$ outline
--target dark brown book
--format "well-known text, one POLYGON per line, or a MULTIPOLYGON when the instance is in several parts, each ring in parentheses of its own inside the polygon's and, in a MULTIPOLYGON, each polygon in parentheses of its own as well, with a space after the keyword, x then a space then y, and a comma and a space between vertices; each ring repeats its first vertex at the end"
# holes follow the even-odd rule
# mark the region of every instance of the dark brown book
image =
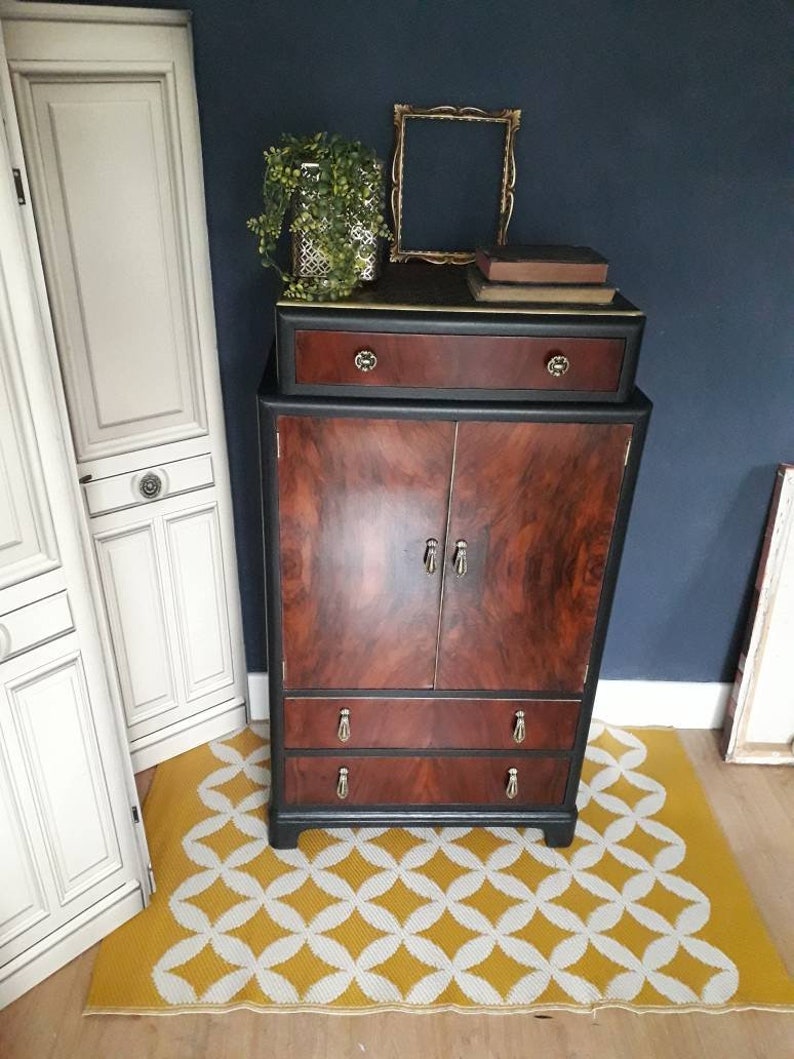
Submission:
POLYGON ((597 284, 550 284, 528 283, 500 283, 488 281, 480 272, 476 265, 467 266, 466 277, 471 292, 475 300, 483 302, 555 304, 611 304, 616 292, 615 288, 597 284))
POLYGON ((605 258, 589 247, 572 246, 515 244, 476 249, 476 262, 484 277, 493 281, 532 283, 585 283, 603 284, 607 278, 608 263, 605 258))

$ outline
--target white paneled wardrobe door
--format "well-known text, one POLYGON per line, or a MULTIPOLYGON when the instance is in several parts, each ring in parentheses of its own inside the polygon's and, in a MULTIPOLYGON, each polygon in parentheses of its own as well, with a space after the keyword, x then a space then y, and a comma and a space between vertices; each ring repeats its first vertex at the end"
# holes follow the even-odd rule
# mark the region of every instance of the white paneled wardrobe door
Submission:
POLYGON ((135 768, 142 768, 245 724, 246 684, 227 459, 215 336, 189 19, 186 13, 109 8, 0 3, 13 88, 77 466, 94 543, 111 641, 135 768))
MULTIPOLYGON (((122 723, 109 689, 81 538, 81 501, 64 439, 12 173, 13 166, 4 125, 0 122, 0 1007, 6 1004, 140 910, 148 890, 148 855, 138 819, 140 815, 122 723)), ((5 67, 0 37, 0 98, 4 98, 5 67)))

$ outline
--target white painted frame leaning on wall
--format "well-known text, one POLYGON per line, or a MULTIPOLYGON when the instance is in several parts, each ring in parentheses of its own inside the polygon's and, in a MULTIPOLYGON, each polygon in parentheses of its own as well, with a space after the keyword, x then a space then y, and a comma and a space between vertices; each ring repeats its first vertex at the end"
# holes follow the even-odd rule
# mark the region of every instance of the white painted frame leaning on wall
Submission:
POLYGON ((726 760, 737 763, 794 765, 794 572, 794 464, 781 464, 778 469, 754 591, 754 599, 726 718, 723 740, 723 750, 726 760))

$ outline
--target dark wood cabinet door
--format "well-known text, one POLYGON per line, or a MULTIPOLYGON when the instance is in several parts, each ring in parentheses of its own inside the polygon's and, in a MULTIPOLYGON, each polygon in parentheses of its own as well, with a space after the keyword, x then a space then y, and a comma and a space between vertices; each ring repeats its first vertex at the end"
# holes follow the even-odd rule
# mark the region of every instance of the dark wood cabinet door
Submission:
POLYGON ((464 422, 458 428, 446 555, 436 679, 436 689, 526 689, 579 692, 583 686, 623 474, 626 449, 633 430, 629 424, 464 422), (459 577, 454 568, 458 540, 465 543, 466 573, 459 577))
POLYGON ((453 422, 284 416, 277 420, 280 456, 278 460, 279 529, 285 688, 432 688, 434 676, 443 552, 455 427, 453 422), (438 540, 439 556, 435 573, 426 572, 427 540, 438 540))

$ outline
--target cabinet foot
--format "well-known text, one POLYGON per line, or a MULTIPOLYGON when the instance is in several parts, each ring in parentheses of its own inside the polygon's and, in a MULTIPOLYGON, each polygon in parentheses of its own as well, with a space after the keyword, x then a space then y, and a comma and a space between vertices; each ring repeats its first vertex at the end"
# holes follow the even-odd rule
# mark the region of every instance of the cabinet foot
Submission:
POLYGON ((548 825, 543 828, 545 843, 547 847, 556 848, 566 847, 570 846, 573 840, 575 830, 576 818, 568 822, 548 825))
POLYGON ((268 826, 268 836, 269 844, 272 848, 279 849, 293 849, 297 848, 299 836, 302 828, 298 826, 283 823, 270 819, 268 826))

